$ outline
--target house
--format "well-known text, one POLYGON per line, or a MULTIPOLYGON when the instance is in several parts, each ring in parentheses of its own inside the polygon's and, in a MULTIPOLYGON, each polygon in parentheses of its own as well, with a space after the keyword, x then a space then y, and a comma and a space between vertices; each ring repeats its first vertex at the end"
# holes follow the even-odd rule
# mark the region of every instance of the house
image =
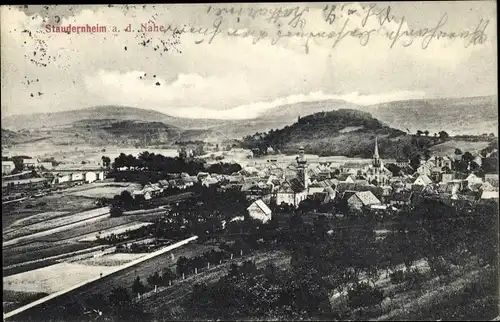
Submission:
POLYGON ((10 186, 14 186, 29 185, 29 186, 34 188, 38 187, 41 188, 49 180, 46 178, 29 178, 29 179, 9 180, 2 180, 2 188, 10 186))
POLYGON ((56 176, 54 180, 54 183, 58 183, 58 184, 71 181, 71 174, 62 175, 60 174, 56 176))
POLYGON ((338 183, 338 181, 334 179, 333 180, 329 179, 327 180, 320 181, 318 182, 314 182, 309 185, 308 190, 309 195, 311 195, 315 193, 323 192, 325 188, 330 187, 336 187, 336 183, 338 183))
POLYGON ((396 159, 395 163, 398 167, 402 168, 408 166, 410 163, 408 159, 396 159))
POLYGON ((393 193, 390 197, 390 199, 389 203, 392 205, 406 205, 410 203, 412 195, 412 191, 404 190, 402 191, 393 193))
POLYGON ((307 198, 308 192, 303 183, 297 178, 291 178, 293 179, 286 180, 282 184, 278 189, 276 193, 276 201, 277 205, 281 205, 282 203, 291 205, 295 207, 298 207, 301 201, 305 200, 307 198))
POLYGON ((447 183, 453 180, 454 179, 454 175, 451 173, 443 173, 442 175, 441 173, 441 178, 440 182, 443 183, 447 183))
POLYGON ((493 200, 491 199, 498 200, 499 198, 499 192, 497 191, 483 191, 481 194, 480 199, 483 200, 493 200))
POLYGON ((85 182, 90 183, 91 183, 97 180, 97 174, 94 172, 86 172, 85 175, 85 182))
POLYGON ((39 162, 35 159, 24 159, 22 160, 23 164, 23 168, 26 169, 32 169, 36 167, 38 163, 39 162))
POLYGON ((431 169, 428 164, 423 164, 418 167, 416 171, 419 175, 425 175, 429 177, 430 175, 431 177, 431 169))
POLYGON ((482 165, 482 160, 481 156, 477 155, 479 156, 476 156, 472 162, 476 164, 476 166, 481 167, 482 165))
POLYGON ((499 174, 485 174, 485 182, 489 182, 492 186, 497 187, 499 186, 499 174))
POLYGON ((482 184, 483 182, 482 178, 479 177, 472 173, 470 174, 469 174, 465 180, 467 181, 468 185, 478 184, 482 184))
POLYGON ((6 175, 12 173, 12 172, 15 168, 15 165, 13 161, 2 161, 2 175, 6 175))
POLYGON ((260 199, 255 201, 247 208, 250 217, 261 221, 264 223, 268 222, 272 217, 272 212, 266 204, 260 199))
POLYGON ((84 181, 85 178, 83 173, 72 173, 71 176, 71 181, 84 181))
POLYGON ((421 174, 414 180, 413 185, 417 185, 426 186, 432 183, 432 181, 428 176, 424 174, 421 174))
POLYGON ((353 174, 349 173, 341 173, 340 175, 339 173, 337 180, 338 178, 339 182, 350 183, 355 183, 355 179, 353 178, 353 174))
POLYGON ((370 191, 356 191, 358 192, 349 193, 350 195, 347 200, 347 203, 350 208, 357 209, 361 209, 362 207, 374 205, 381 204, 380 200, 376 198, 376 196, 370 191))
POLYGON ((146 190, 140 190, 136 191, 132 191, 134 192, 132 194, 134 198, 137 198, 139 196, 143 196, 145 200, 150 200, 152 197, 152 195, 150 191, 146 190))
POLYGON ((200 183, 201 182, 206 178, 210 176, 210 174, 205 172, 199 172, 197 175, 197 179, 200 183))
POLYGON ((480 191, 493 191, 498 190, 498 187, 495 187, 488 182, 484 182, 478 189, 480 191))
POLYGON ((202 185, 206 187, 211 187, 209 186, 214 185, 218 183, 219 181, 215 178, 210 177, 206 177, 206 178, 202 180, 202 185))
POLYGON ((37 167, 49 170, 53 168, 53 166, 52 162, 39 162, 37 165, 37 167))
POLYGON ((105 179, 105 173, 104 171, 100 171, 96 173, 97 177, 98 178, 96 179, 101 181, 105 179))

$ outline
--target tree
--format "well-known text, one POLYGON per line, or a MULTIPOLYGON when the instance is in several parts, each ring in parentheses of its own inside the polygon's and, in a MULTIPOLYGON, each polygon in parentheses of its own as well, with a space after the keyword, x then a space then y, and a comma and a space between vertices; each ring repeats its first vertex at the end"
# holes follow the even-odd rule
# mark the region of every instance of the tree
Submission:
POLYGON ((401 173, 401 169, 398 165, 390 163, 386 165, 386 168, 391 172, 393 176, 399 176, 401 173))
POLYGON ((155 273, 147 277, 147 281, 150 286, 153 287, 157 286, 162 284, 162 277, 158 274, 160 273, 156 272, 155 273))
POLYGON ((109 168, 111 163, 111 162, 110 158, 106 156, 102 156, 101 161, 102 159, 102 163, 104 167, 109 168))
POLYGON ((440 131, 438 134, 440 139, 444 140, 448 138, 449 138, 449 134, 448 133, 444 131, 440 131))
POLYGON ((146 289, 139 276, 137 276, 132 285, 132 292, 135 294, 140 294, 144 293, 146 289))
POLYGON ((114 308, 122 308, 126 307, 130 305, 132 301, 130 295, 126 289, 122 287, 117 287, 113 288, 108 298, 109 305, 114 308))
POLYGON ((421 136, 424 132, 420 130, 417 130, 416 133, 417 136, 421 136))
POLYGON ((428 136, 429 135, 429 131, 427 130, 424 131, 425 136, 428 136))
POLYGON ((412 158, 410 160, 410 165, 413 169, 417 169, 420 165, 421 159, 420 155, 416 154, 418 155, 416 155, 412 158))
POLYGON ((169 283, 170 282, 176 279, 176 275, 170 268, 166 267, 165 267, 162 272, 161 278, 163 284, 168 285, 169 283))
POLYGON ((351 308, 359 308, 370 307, 376 305, 380 305, 383 299, 383 292, 375 288, 364 282, 360 282, 355 285, 355 287, 351 288, 348 292, 348 303, 351 308))
POLYGON ((121 217, 123 214, 123 210, 120 206, 116 205, 112 205, 110 209, 110 216, 113 217, 121 217))

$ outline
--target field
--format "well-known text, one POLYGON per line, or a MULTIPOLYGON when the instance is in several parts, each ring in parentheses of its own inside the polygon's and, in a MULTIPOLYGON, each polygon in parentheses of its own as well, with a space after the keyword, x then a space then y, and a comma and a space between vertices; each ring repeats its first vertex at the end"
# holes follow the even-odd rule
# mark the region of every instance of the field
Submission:
POLYGON ((179 309, 179 305, 184 298, 192 291, 192 288, 195 283, 211 283, 215 282, 221 277, 227 273, 231 263, 240 263, 246 260, 250 260, 254 261, 257 267, 261 268, 270 263, 274 264, 278 267, 284 269, 288 267, 290 263, 290 256, 284 252, 275 250, 273 251, 259 251, 255 253, 228 261, 220 265, 215 266, 208 270, 206 269, 202 270, 196 275, 190 275, 184 280, 176 280, 172 286, 163 288, 156 293, 153 291, 140 298, 140 303, 144 305, 146 311, 156 313, 174 309, 179 309))
POLYGON ((32 302, 48 295, 47 293, 42 293, 34 292, 36 293, 28 292, 19 292, 4 290, 3 293, 3 306, 4 312, 8 312, 13 310, 24 305, 32 302))
POLYGON ((105 231, 101 231, 100 233, 95 235, 91 234, 87 236, 83 236, 83 238, 79 240, 79 241, 83 242, 94 241, 98 240, 97 235, 101 238, 105 238, 110 236, 112 234, 118 235, 127 231, 131 231, 136 230, 144 226, 151 225, 152 223, 137 222, 133 222, 125 225, 115 227, 111 229, 105 231))
POLYGON ((134 260, 136 260, 148 254, 140 253, 131 254, 125 253, 115 253, 111 254, 92 258, 86 259, 76 263, 83 265, 96 266, 118 266, 126 264, 134 260))
POLYGON ((96 246, 96 244, 90 243, 70 243, 66 244, 48 243, 33 243, 23 246, 18 246, 6 249, 3 250, 4 262, 4 267, 24 262, 32 261, 59 255, 62 254, 81 250, 96 246))
POLYGON ((102 273, 108 273, 116 268, 104 266, 92 266, 77 264, 62 263, 10 276, 4 277, 4 290, 23 292, 45 292, 51 294, 62 290, 94 277, 98 276, 102 273))
MULTIPOLYGON (((66 215, 69 212, 53 211, 51 212, 45 212, 34 215, 15 221, 11 226, 12 227, 25 226, 34 224, 42 222, 48 220, 66 215)), ((4 233, 9 231, 14 229, 7 229, 4 233)))
POLYGON ((103 207, 82 212, 66 216, 59 216, 56 218, 51 219, 29 225, 25 225, 17 229, 9 231, 4 231, 3 235, 3 239, 8 241, 9 240, 23 236, 29 235, 63 226, 72 224, 89 219, 105 215, 109 213, 109 207, 103 207))
POLYGON ((31 216, 45 212, 51 212, 55 211, 72 213, 79 212, 92 208, 95 208, 95 199, 88 198, 70 195, 69 194, 65 195, 64 192, 60 192, 35 199, 27 200, 8 207, 2 207, 2 231, 4 231, 17 221, 31 216))
POLYGON ((431 147, 430 150, 434 153, 438 155, 454 155, 456 147, 457 148, 461 149, 463 152, 468 151, 472 153, 474 151, 479 151, 485 148, 489 145, 489 142, 483 141, 477 142, 465 141, 455 140, 451 140, 431 147))
POLYGON ((72 193, 73 195, 90 198, 112 198, 116 195, 120 194, 121 192, 126 190, 132 193, 133 191, 141 189, 141 185, 137 184, 111 184, 107 183, 109 184, 99 186, 84 190, 77 191, 72 193))
POLYGON ((76 227, 74 229, 57 232, 48 236, 44 237, 43 240, 55 242, 64 240, 69 241, 77 241, 81 239, 83 235, 94 234, 105 230, 110 229, 123 225, 138 221, 142 221, 146 222, 154 219, 159 217, 158 212, 153 214, 140 215, 117 217, 113 218, 109 217, 100 220, 92 223, 92 224, 76 227))
MULTIPOLYGON (((82 287, 72 292, 71 296, 63 296, 53 303, 62 303, 76 299, 84 299, 99 293, 106 297, 114 287, 124 287, 129 288, 136 276, 144 278, 165 267, 170 267, 174 269, 179 256, 192 257, 199 255, 215 247, 196 244, 188 244, 172 251, 140 263, 134 267, 128 268, 111 276, 102 278, 98 283, 93 283, 82 287)), ((83 267, 91 268, 92 266, 80 265, 83 267)), ((108 266, 108 269, 115 269, 117 268, 108 266)), ((96 267, 102 268, 105 266, 97 266, 96 267)))
POLYGON ((73 146, 55 145, 42 141, 37 142, 26 144, 19 144, 8 149, 7 153, 9 156, 16 155, 27 155, 33 157, 53 157, 57 160, 62 161, 68 164, 68 166, 81 166, 81 161, 84 161, 88 164, 93 165, 97 165, 102 162, 102 157, 107 156, 113 161, 120 153, 131 154, 135 156, 146 150, 153 153, 159 153, 164 155, 173 157, 178 155, 178 152, 174 149, 139 148, 125 148, 121 147, 105 146, 97 148, 94 146, 80 146, 77 151, 73 146))

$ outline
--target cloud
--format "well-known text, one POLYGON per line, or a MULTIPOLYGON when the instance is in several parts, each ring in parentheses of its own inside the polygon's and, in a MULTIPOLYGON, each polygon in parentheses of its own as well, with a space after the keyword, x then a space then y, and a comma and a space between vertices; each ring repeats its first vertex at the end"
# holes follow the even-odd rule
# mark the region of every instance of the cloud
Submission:
POLYGON ((134 107, 154 109, 172 116, 191 118, 197 118, 201 117, 219 119, 248 119, 257 117, 269 110, 284 105, 305 102, 310 102, 326 100, 342 100, 361 105, 367 105, 397 100, 401 100, 424 97, 426 93, 408 91, 394 92, 369 95, 363 95, 356 92, 340 95, 325 94, 320 91, 303 94, 294 94, 267 101, 263 101, 240 105, 226 109, 210 108, 210 103, 200 107, 199 101, 209 100, 216 102, 223 99, 227 94, 228 89, 234 94, 246 93, 248 89, 244 79, 239 79, 233 75, 222 78, 216 77, 204 77, 198 74, 179 74, 170 84, 160 75, 149 75, 141 71, 128 72, 124 73, 101 70, 96 75, 86 77, 85 81, 87 92, 102 99, 103 104, 110 105, 122 105, 134 107))
MULTIPOLYGON (((12 114, 74 109, 111 103, 155 109, 173 115, 210 115, 224 118, 249 117, 287 100, 316 100, 320 97, 342 99, 359 104, 410 97, 465 96, 492 94, 496 92, 496 33, 493 15, 487 30, 489 37, 484 44, 465 48, 462 40, 434 39, 425 51, 421 46, 421 39, 415 39, 411 46, 402 46, 409 38, 403 35, 392 48, 386 33, 433 27, 439 22, 440 14, 424 23, 416 23, 418 17, 435 9, 432 5, 419 5, 422 11, 414 13, 402 10, 411 4, 393 4, 395 18, 381 26, 376 15, 367 20, 364 29, 377 29, 365 46, 361 46, 359 38, 348 35, 332 48, 337 37, 322 40, 312 37, 308 42, 309 52, 305 53, 306 38, 283 37, 272 47, 269 40, 278 33, 275 25, 263 22, 264 18, 243 16, 238 23, 235 16, 224 15, 220 32, 209 45, 209 36, 184 33, 175 38, 168 34, 126 32, 99 34, 65 34, 45 33, 42 14, 27 14, 14 7, 1 6, 1 38, 2 110, 12 114), (253 44, 253 38, 231 37, 226 32, 229 28, 267 31, 268 37, 253 44), (30 97, 30 92, 43 92, 44 96, 30 97), (37 60, 47 65, 43 68, 31 60, 37 60), (41 79, 27 85, 26 79, 41 79), (45 56, 41 58, 40 49, 44 50, 45 56), (21 30, 33 31, 30 35, 21 30), (168 51, 164 51, 166 41, 168 51)), ((63 10, 60 24, 117 26, 121 31, 130 24, 137 30, 142 22, 153 21, 158 24, 213 29, 215 15, 206 15, 207 5, 158 5, 135 9, 101 6, 80 8, 72 13, 63 5, 51 10, 63 10)), ((442 30, 474 29, 487 8, 478 13, 469 10, 479 4, 454 4, 438 7, 449 13, 448 22, 442 30), (468 20, 454 13, 457 6, 465 10, 468 20)), ((339 14, 333 24, 326 23, 322 5, 310 5, 304 29, 290 27, 284 19, 280 30, 298 32, 341 31, 346 18, 339 14)), ((352 30, 363 22, 366 4, 346 4, 343 11, 356 10, 349 18, 345 30, 352 30)), ((244 4, 243 8, 279 8, 279 4, 244 4)), ((293 4, 302 8, 310 4, 293 4)), ((46 18, 52 19, 53 13, 49 12, 46 18)))

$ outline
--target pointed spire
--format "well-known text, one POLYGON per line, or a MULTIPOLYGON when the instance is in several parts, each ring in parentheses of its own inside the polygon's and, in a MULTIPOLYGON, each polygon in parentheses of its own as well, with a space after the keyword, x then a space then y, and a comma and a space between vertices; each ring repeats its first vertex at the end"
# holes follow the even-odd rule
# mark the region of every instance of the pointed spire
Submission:
POLYGON ((378 145, 377 138, 376 136, 375 138, 375 146, 373 158, 375 159, 379 159, 378 145))

